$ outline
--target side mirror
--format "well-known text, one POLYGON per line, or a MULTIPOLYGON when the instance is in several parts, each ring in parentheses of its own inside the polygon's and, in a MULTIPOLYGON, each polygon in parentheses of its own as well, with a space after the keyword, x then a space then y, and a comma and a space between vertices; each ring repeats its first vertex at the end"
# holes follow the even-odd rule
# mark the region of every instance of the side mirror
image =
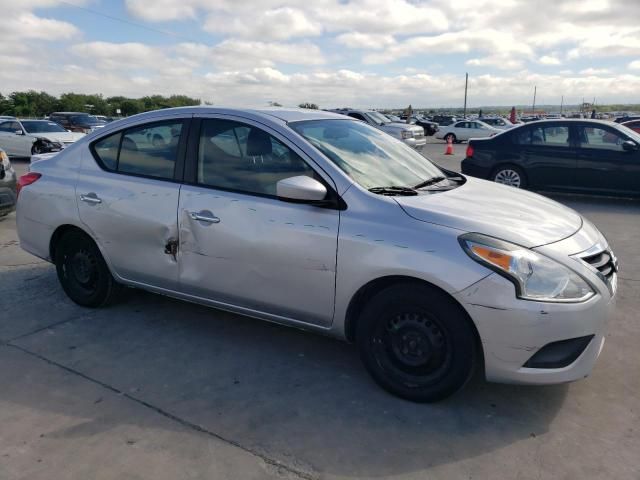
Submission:
POLYGON ((634 151, 638 150, 638 145, 634 142, 630 140, 629 140, 622 142, 622 147, 624 151, 634 151))
POLYGON ((22 135, 25 133, 21 130, 15 130, 14 134, 15 133, 17 135, 22 135))
POLYGON ((326 187, 318 181, 308 176, 294 176, 278 181, 276 187, 276 192, 278 197, 284 200, 288 200, 304 202, 316 202, 325 200, 327 193, 326 187))

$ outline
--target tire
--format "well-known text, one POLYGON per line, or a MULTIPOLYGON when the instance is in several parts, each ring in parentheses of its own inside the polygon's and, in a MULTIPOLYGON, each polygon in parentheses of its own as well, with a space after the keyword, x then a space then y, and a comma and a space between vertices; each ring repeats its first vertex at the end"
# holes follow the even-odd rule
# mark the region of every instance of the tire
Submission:
POLYGON ((447 143, 448 142, 450 138, 452 143, 457 143, 457 139, 455 134, 451 133, 447 133, 449 134, 445 135, 444 139, 447 143))
POLYGON ((494 182, 518 188, 526 188, 528 184, 526 175, 522 169, 514 165, 503 165, 496 168, 492 173, 490 179, 494 182))
POLYGON ((70 231, 62 236, 57 243, 55 250, 55 260, 57 275, 63 289, 69 298, 79 305, 94 308, 105 306, 115 301, 122 288, 113 278, 95 242, 87 235, 79 231, 70 231))
POLYGON ((361 313, 356 330, 356 341, 361 359, 369 373, 380 386, 392 394, 413 402, 433 402, 446 398, 461 389, 471 377, 475 368, 477 353, 476 335, 470 320, 460 306, 443 292, 433 287, 408 283, 403 283, 386 288, 371 298, 361 313))

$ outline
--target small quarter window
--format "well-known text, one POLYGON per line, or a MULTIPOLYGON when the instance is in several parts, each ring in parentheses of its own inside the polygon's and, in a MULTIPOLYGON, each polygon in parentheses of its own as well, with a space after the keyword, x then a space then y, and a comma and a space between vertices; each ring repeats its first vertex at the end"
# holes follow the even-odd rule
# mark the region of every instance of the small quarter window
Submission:
POLYGON ((111 135, 100 140, 94 144, 94 149, 97 156, 98 156, 104 167, 110 170, 116 170, 117 166, 118 150, 122 133, 118 131, 118 133, 111 135))

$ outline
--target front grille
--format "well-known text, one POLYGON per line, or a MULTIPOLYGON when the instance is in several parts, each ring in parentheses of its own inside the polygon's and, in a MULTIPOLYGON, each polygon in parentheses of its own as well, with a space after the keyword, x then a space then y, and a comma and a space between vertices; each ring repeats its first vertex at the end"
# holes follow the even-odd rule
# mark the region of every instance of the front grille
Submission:
POLYGON ((598 253, 580 258, 584 261, 600 272, 604 278, 610 281, 617 269, 617 261, 611 250, 606 250, 598 253))
POLYGON ((424 136, 424 132, 417 131, 413 133, 415 138, 419 138, 424 136))

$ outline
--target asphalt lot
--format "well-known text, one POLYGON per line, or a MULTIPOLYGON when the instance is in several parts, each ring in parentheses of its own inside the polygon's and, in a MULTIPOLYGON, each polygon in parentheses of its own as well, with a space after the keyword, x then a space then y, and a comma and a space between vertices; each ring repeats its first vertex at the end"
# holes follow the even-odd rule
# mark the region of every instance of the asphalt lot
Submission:
MULTIPOLYGON (((0 479, 258 479, 262 478, 527 479, 640 479, 640 322, 640 257, 636 243, 640 237, 640 202, 559 195, 555 198, 589 217, 606 234, 621 264, 617 310, 610 323, 606 344, 591 378, 567 385, 530 387, 488 384, 478 377, 453 399, 430 405, 417 405, 394 398, 377 387, 361 367, 354 348, 341 342, 134 290, 124 302, 105 310, 87 310, 69 302, 58 285, 53 267, 19 250, 13 214, 0 221, 0 479)), ((455 156, 444 157, 444 142, 427 145, 426 154, 447 168, 458 169, 466 145, 455 145, 455 156)), ((25 171, 25 163, 15 162, 18 171, 25 171)))

